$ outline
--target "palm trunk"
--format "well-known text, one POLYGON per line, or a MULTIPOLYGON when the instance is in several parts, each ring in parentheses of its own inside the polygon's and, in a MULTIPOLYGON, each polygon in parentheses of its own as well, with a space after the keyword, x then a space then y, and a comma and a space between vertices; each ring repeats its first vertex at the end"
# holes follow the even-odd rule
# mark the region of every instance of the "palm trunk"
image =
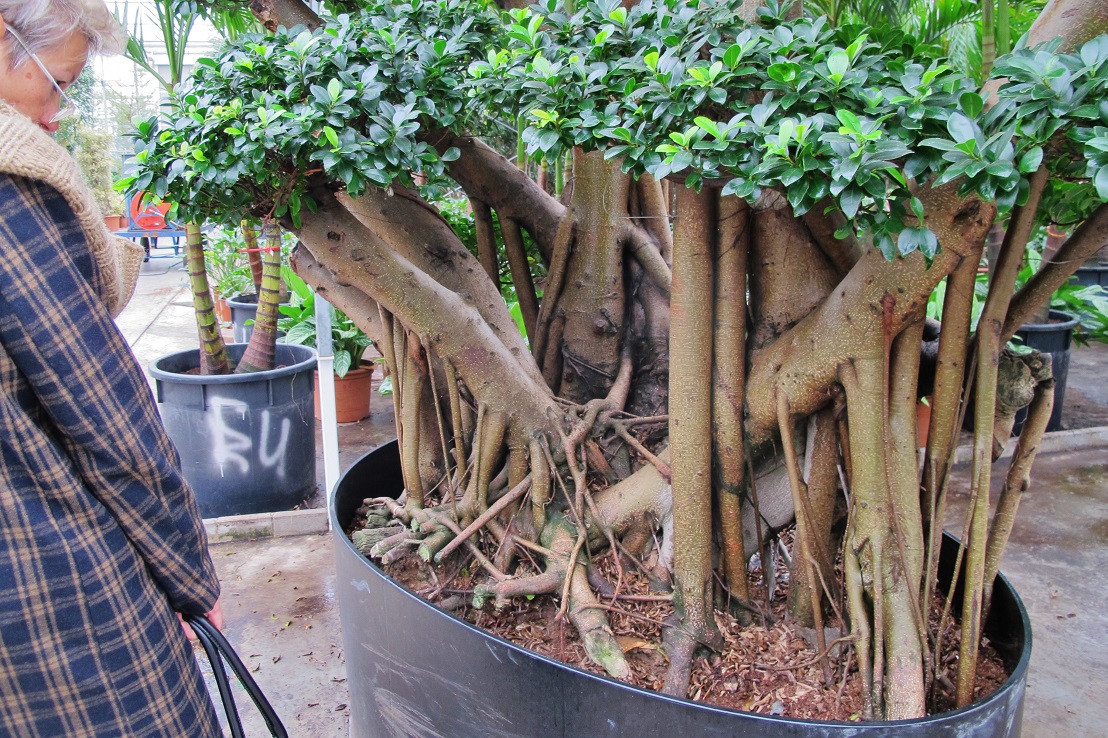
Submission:
POLYGON ((231 372, 231 364, 226 353, 226 347, 221 334, 208 281, 203 246, 203 235, 198 224, 189 222, 186 226, 186 259, 200 344, 200 372, 205 375, 214 374, 227 374, 231 372))
POLYGON ((254 328, 250 341, 236 369, 236 373, 250 373, 274 369, 277 328, 278 304, 280 293, 280 270, 281 258, 279 226, 273 221, 268 221, 263 228, 266 247, 263 253, 263 275, 258 297, 258 304, 254 328))

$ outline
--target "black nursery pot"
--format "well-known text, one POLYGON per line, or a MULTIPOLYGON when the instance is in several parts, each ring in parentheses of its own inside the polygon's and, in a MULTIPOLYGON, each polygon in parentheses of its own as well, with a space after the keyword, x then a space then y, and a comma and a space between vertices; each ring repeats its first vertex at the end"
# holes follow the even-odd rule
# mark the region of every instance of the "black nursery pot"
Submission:
MULTIPOLYGON (((258 296, 253 292, 230 298, 226 298, 226 302, 231 313, 232 323, 232 335, 234 343, 250 343, 258 310, 258 296)), ((280 341, 285 335, 283 331, 278 330, 277 336, 280 341)), ((281 302, 285 304, 287 300, 281 302)))
POLYGON ((231 312, 233 342, 238 343, 249 343, 253 330, 253 322, 256 318, 258 306, 256 294, 250 293, 227 298, 226 302, 231 312))
MULTIPOLYGON (((1077 318, 1063 311, 1051 310, 1049 314, 1053 322, 1044 324, 1024 324, 1016 333, 1022 340, 1025 345, 1052 357, 1052 372, 1055 380, 1053 409, 1046 430, 1050 432, 1061 430, 1064 399, 1071 353, 1073 332, 1079 322, 1077 318)), ((1028 413, 1025 407, 1017 413, 1013 434, 1018 436, 1028 413)))
MULTIPOLYGON (((194 489, 203 518, 288 510, 314 493, 316 482, 315 424, 313 377, 316 361, 315 350, 309 347, 277 344, 275 369, 245 374, 205 375, 185 373, 199 366, 199 351, 195 349, 162 357, 151 368, 163 423, 181 456, 183 473, 194 489)), ((239 361, 247 346, 233 343, 226 348, 233 361, 239 361)))
POLYGON ((1081 266, 1075 273, 1073 278, 1079 286, 1100 286, 1108 288, 1108 262, 1100 262, 1100 265, 1090 266, 1081 266))
MULTIPOLYGON (((335 541, 338 596, 351 702, 351 736, 358 738, 438 737, 443 738, 592 738, 601 736, 647 738, 732 738, 736 736, 828 738, 895 736, 899 738, 1013 738, 1019 736, 1031 643, 1030 624, 1022 603, 1003 576, 997 583, 987 631, 1013 671, 1008 681, 993 695, 967 708, 917 720, 861 723, 807 721, 745 713, 668 697, 575 669, 518 647, 432 606, 387 577, 355 549, 344 532, 365 497, 397 496, 402 488, 399 454, 395 440, 366 454, 341 477, 332 494, 331 515, 335 541)), ((953 541, 948 539, 943 556, 954 549, 953 541)), ((947 562, 948 582, 953 558, 947 562)))

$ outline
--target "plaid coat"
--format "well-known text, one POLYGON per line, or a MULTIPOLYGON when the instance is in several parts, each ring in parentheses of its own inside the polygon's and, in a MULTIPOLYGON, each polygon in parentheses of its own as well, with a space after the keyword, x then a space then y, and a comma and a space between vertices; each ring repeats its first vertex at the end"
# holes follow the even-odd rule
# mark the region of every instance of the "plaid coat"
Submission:
POLYGON ((221 735, 210 699, 174 611, 207 612, 218 596, 218 585, 192 491, 180 474, 177 454, 165 433, 144 376, 101 299, 99 269, 69 204, 56 190, 40 182, 0 173, 0 736, 174 736, 203 737, 221 735))

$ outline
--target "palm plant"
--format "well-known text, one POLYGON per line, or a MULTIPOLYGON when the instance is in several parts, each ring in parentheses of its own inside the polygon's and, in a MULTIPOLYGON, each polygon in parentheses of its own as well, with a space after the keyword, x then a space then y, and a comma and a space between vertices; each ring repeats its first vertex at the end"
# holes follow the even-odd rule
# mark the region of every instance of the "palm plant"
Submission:
POLYGON ((1011 3, 992 0, 808 0, 804 5, 811 15, 825 15, 834 26, 863 26, 878 33, 895 30, 910 36, 917 49, 930 55, 947 55, 952 66, 981 84, 987 76, 996 57, 1011 52, 1014 40, 1021 38, 1044 7, 1046 0, 1022 0, 1011 3))

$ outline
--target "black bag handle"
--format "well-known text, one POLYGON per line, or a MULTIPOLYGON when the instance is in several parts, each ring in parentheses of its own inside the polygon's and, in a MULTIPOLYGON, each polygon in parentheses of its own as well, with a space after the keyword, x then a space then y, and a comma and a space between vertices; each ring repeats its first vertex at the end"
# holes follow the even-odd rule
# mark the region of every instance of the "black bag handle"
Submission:
POLYGON ((224 658, 249 695, 265 721, 272 735, 276 738, 288 738, 288 734, 276 712, 228 641, 219 630, 215 628, 205 616, 184 614, 184 621, 191 626, 207 655, 211 665, 233 738, 245 738, 242 725, 223 663, 224 658))

